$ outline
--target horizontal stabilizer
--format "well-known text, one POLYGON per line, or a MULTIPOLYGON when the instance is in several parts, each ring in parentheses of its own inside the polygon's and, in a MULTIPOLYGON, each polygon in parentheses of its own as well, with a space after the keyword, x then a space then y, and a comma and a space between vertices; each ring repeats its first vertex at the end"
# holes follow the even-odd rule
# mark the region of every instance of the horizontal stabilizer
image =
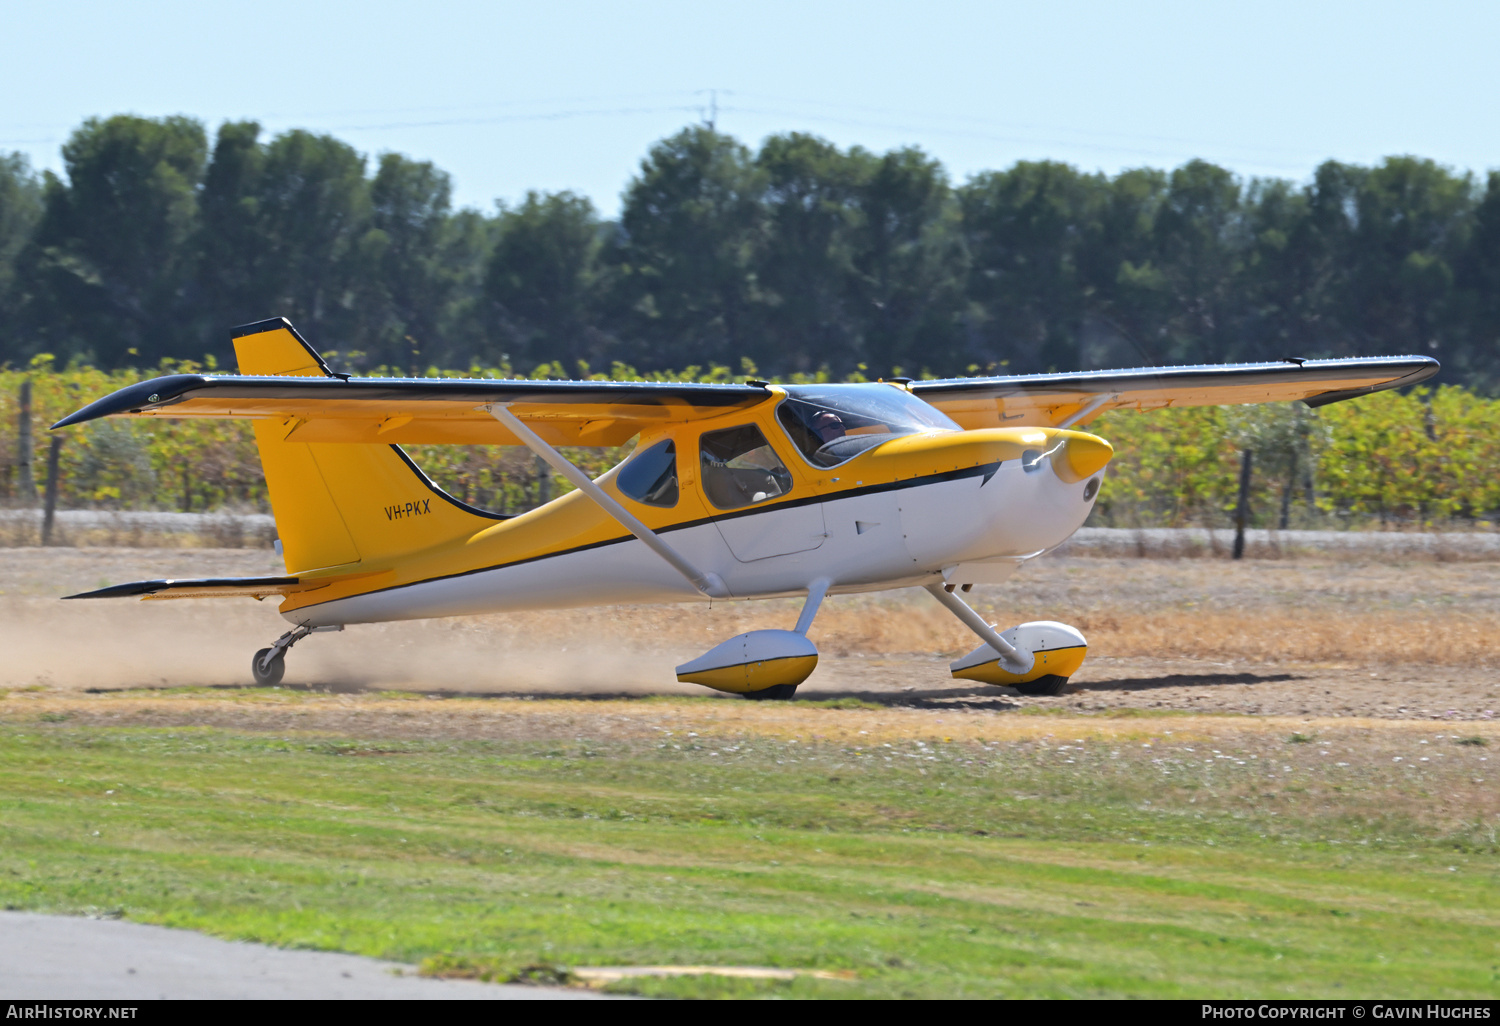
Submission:
MULTIPOLYGON (((144 599, 231 597, 243 596, 261 599, 272 596, 280 596, 327 587, 334 578, 309 579, 288 576, 282 577, 238 578, 217 578, 145 581, 122 584, 64 597, 68 599, 86 599, 138 597, 144 599)), ((345 579, 350 576, 370 576, 366 575, 344 575, 345 579)))

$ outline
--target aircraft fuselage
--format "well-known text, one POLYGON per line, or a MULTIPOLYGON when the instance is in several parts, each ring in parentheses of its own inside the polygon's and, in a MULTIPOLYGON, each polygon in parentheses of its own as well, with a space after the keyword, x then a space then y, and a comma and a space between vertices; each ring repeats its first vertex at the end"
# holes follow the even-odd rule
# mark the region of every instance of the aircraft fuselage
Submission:
MULTIPOLYGON (((957 567, 998 574, 1065 541, 1086 519, 1096 497, 1108 444, 1080 432, 1030 428, 923 432, 890 439, 838 466, 824 470, 796 458, 794 447, 759 418, 765 434, 791 474, 790 487, 774 501, 728 510, 714 508, 697 479, 696 437, 720 427, 712 422, 678 426, 641 438, 637 453, 669 437, 676 445, 680 469, 680 497, 670 511, 630 502, 615 482, 620 467, 598 479, 602 488, 623 501, 690 562, 719 576, 733 599, 805 594, 811 582, 828 579, 834 594, 931 583, 957 567)), ((466 539, 406 558, 383 579, 369 579, 364 592, 343 597, 312 592, 288 598, 282 614, 291 622, 319 626, 551 607, 706 600, 685 578, 576 491, 521 516, 499 522, 466 539)))

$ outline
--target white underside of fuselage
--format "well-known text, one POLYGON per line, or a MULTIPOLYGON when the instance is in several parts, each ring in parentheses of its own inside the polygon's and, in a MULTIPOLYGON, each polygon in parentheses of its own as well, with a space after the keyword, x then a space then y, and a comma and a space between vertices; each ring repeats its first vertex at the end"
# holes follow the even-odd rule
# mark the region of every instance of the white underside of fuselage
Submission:
MULTIPOLYGON (((1061 544, 1083 524, 1093 504, 1084 498, 1085 482, 1065 483, 1046 464, 1028 473, 1017 459, 1004 462, 988 479, 978 470, 945 478, 918 479, 799 506, 779 507, 661 532, 662 537, 698 568, 718 574, 735 600, 802 595, 814 581, 831 580, 830 594, 862 592, 930 583, 955 564, 1025 559, 1061 544)), ((611 543, 303 607, 284 615, 294 623, 321 626, 595 605, 707 601, 675 570, 633 536, 611 543)))

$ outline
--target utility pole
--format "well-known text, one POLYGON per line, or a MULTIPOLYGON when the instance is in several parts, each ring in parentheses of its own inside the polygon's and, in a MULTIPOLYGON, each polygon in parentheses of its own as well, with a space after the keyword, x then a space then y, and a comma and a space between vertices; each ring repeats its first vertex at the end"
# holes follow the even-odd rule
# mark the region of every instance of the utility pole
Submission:
POLYGON ((709 100, 707 108, 703 110, 705 126, 711 131, 716 131, 718 108, 717 99, 718 93, 722 91, 727 95, 733 95, 731 90, 708 89, 706 90, 697 90, 696 95, 708 94, 709 100))

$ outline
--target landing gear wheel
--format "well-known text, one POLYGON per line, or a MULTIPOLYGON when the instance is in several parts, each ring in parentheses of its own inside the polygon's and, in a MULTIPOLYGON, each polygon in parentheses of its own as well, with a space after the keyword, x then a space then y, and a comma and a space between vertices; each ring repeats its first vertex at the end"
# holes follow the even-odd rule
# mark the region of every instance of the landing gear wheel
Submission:
POLYGON ((272 649, 266 647, 256 652, 252 661, 252 675, 257 685, 266 686, 278 685, 284 676, 285 668, 284 654, 279 653, 267 663, 263 662, 272 649))
POLYGON ((1013 685, 1022 695, 1037 697, 1060 695, 1068 681, 1067 677, 1056 675, 1045 675, 1034 680, 1013 685))
POLYGON ((781 685, 775 685, 756 691, 742 693, 742 697, 749 700, 791 700, 795 695, 798 686, 794 684, 785 684, 781 685))

